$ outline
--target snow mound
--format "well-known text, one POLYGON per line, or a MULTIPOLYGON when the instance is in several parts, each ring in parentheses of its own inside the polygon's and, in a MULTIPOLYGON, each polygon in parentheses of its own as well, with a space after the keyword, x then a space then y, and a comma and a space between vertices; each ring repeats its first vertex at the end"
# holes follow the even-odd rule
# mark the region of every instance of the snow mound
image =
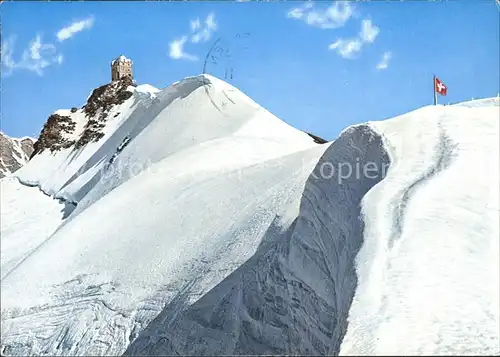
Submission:
POLYGON ((476 107, 485 107, 500 106, 500 97, 496 97, 473 100, 456 104, 453 106, 459 106, 475 108, 476 107))
POLYGON ((148 84, 144 84, 142 85, 138 85, 136 88, 135 86, 135 90, 137 93, 152 94, 160 92, 161 90, 155 87, 148 84))
POLYGON ((427 107, 387 121, 370 123, 383 136, 391 161, 391 166, 385 179, 363 198, 363 212, 365 219, 365 242, 357 258, 358 287, 349 315, 349 326, 340 354, 355 355, 378 355, 382 354, 407 355, 487 355, 500 353, 499 322, 499 193, 499 110, 494 101, 484 100, 481 105, 465 108, 461 106, 427 107))

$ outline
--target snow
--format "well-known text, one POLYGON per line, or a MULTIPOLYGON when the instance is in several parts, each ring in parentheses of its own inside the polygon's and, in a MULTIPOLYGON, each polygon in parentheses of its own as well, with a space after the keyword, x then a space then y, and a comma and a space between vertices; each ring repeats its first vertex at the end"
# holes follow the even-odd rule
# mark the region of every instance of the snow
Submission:
POLYGON ((36 188, 28 187, 20 184, 17 179, 11 177, 7 177, 0 180, 1 193, 0 200, 0 204, 2 208, 0 217, 2 224, 0 229, 1 245, 1 269, 2 278, 6 275, 34 249, 48 237, 59 225, 62 222, 65 206, 57 201, 43 194, 36 188))
POLYGON ((265 233, 255 254, 223 281, 196 301, 190 302, 191 287, 176 300, 167 305, 161 313, 127 349, 126 355, 302 355, 336 354, 345 324, 345 315, 356 284, 353 261, 362 239, 362 220, 358 219, 360 212, 359 203, 364 194, 382 178, 379 172, 371 178, 348 176, 338 185, 338 177, 332 176, 322 168, 331 164, 334 168, 347 161, 376 162, 380 168, 387 158, 383 151, 381 140, 365 127, 350 131, 327 147, 322 156, 313 157, 316 166, 304 185, 299 211, 295 204, 288 214, 295 214, 292 224, 282 227, 271 224, 265 233))
POLYGON ((132 61, 123 55, 120 55, 119 57, 112 61, 112 65, 113 64, 118 61, 119 62, 130 62, 132 61))
POLYGON ((3 158, 0 157, 0 172, 6 176, 7 176, 11 174, 10 171, 5 168, 4 170, 5 165, 3 161, 3 158))
POLYGON ((29 158, 27 154, 22 150, 22 146, 21 139, 14 138, 13 140, 11 137, 11 143, 12 141, 14 151, 13 153, 13 157, 22 165, 23 165, 27 162, 29 158))
POLYGON ((453 105, 455 106, 476 107, 485 107, 500 106, 500 97, 496 96, 498 97, 479 99, 473 100, 456 104, 453 105))
MULTIPOLYGON (((140 326, 145 327, 185 283, 197 284, 193 299, 214 287, 253 254, 271 224, 286 229, 297 213, 303 186, 315 163, 328 146, 318 145, 306 134, 288 126, 231 86, 209 76, 197 76, 185 80, 160 92, 149 101, 141 101, 113 133, 100 140, 100 149, 84 148, 93 152, 79 175, 61 190, 50 193, 78 202, 78 207, 50 238, 2 281, 2 307, 8 317, 3 324, 5 340, 21 343, 16 353, 69 353, 122 353, 130 342, 128 335, 140 326), (118 146, 123 149, 97 182, 91 181, 98 166, 92 162, 105 163, 118 146), (85 334, 80 325, 83 318, 86 322, 85 332, 99 329, 104 320, 113 321, 108 334, 85 334), (39 337, 47 334, 60 338, 68 349, 52 350, 53 338, 45 341, 39 337), (59 303, 63 295, 76 302, 70 311, 59 303), (139 265, 127 263, 136 260, 138 251, 142 251, 139 265), (94 285, 96 294, 88 295, 85 288, 94 285), (120 228, 112 217, 124 218, 120 228), (95 320, 87 321, 88 314, 97 314, 95 320), (60 329, 67 329, 67 334, 59 336, 60 329), (260 136, 255 123, 261 122, 260 136), (94 312, 95 304, 104 304, 94 312), (69 196, 69 191, 81 194, 69 196), (125 137, 129 142, 123 148, 125 137), (134 172, 134 165, 141 169, 134 172)), ((65 173, 66 153, 41 156, 45 163, 34 161, 18 176, 26 183, 28 174, 45 189, 57 186, 66 179, 51 175, 44 180, 33 178, 41 166, 51 164, 59 154, 64 158, 56 164, 58 173, 65 173)))
POLYGON ((143 84, 141 85, 137 85, 139 86, 135 87, 137 92, 141 93, 145 93, 147 94, 152 93, 156 93, 161 91, 161 90, 151 85, 147 84, 143 84))
POLYGON ((12 138, 10 139, 16 140, 20 142, 27 139, 33 141, 31 142, 36 142, 37 140, 38 139, 28 136, 22 136, 24 137, 12 138))
MULTIPOLYGON (((35 141, 38 140, 34 138, 29 136, 25 136, 21 137, 15 138, 10 138, 14 140, 22 141, 26 139, 33 140, 31 141, 35 141)), ((9 136, 2 131, 0 129, 0 134, 4 136, 9 137, 9 136)))
MULTIPOLYGON (((23 169, 17 174, 21 181, 33 185, 40 185, 43 191, 68 201, 80 202, 78 210, 82 210, 90 204, 134 175, 168 156, 202 143, 231 135, 254 138, 260 126, 259 141, 274 148, 266 151, 269 158, 316 145, 307 134, 299 132, 274 116, 231 85, 207 75, 186 78, 186 79, 161 91, 147 87, 141 87, 138 92, 134 92, 134 96, 116 110, 122 113, 118 118, 113 119, 113 112, 107 117, 111 118, 105 130, 106 136, 97 143, 91 143, 80 152, 75 154, 69 149, 56 155, 55 159, 49 152, 35 157, 29 167, 23 169), (131 141, 117 157, 112 157, 126 136, 131 141), (155 93, 149 96, 142 94, 148 89, 155 93), (43 179, 39 173, 42 167, 46 175, 43 179), (113 165, 108 165, 111 159, 113 165)), ((76 123, 85 123, 84 119, 75 118, 76 123)))
MULTIPOLYGON (((67 109, 59 109, 55 111, 54 114, 62 116, 72 116, 71 110, 67 109)), ((82 113, 82 111, 80 108, 80 113, 82 113)))
POLYGON ((20 145, 20 143, 15 140, 13 142, 13 157, 21 166, 25 164, 28 160, 28 158, 27 156, 22 149, 20 145))
MULTIPOLYGON (((2 278, 2 348, 4 354, 25 355, 234 355, 330 355, 499 354, 499 196, 498 107, 485 100, 481 105, 426 107, 393 119, 349 127, 334 142, 318 146, 308 135, 289 126, 229 84, 208 75, 187 78, 162 90, 144 86, 135 89, 133 97, 112 111, 102 139, 75 153, 70 150, 37 155, 17 175, 22 182, 40 186, 44 192, 79 204, 63 221, 60 204, 34 188, 2 180, 2 237, 2 273, 5 262, 10 268, 2 278), (370 164, 376 168, 371 175, 356 172, 370 164), (356 169, 348 176, 342 170, 347 166, 356 169), (23 220, 29 221, 23 234, 19 227, 23 220)), ((83 124, 85 118, 71 112, 83 124)))
POLYGON ((427 107, 397 118, 371 125, 384 136, 392 163, 387 177, 364 197, 363 204, 365 223, 365 242, 357 258, 357 268, 359 283, 349 316, 349 327, 341 349, 341 354, 354 355, 402 354, 419 355, 466 354, 486 355, 499 353, 499 201, 499 112, 496 106, 469 108, 451 107, 427 107))

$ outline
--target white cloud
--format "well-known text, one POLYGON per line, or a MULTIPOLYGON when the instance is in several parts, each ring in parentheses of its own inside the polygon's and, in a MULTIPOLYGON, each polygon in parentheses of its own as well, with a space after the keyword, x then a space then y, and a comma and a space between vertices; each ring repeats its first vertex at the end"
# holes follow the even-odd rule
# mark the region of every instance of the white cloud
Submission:
POLYGON ((287 17, 304 21, 308 25, 324 29, 331 29, 343 27, 354 14, 354 7, 348 1, 337 1, 327 8, 322 10, 316 10, 313 2, 309 1, 300 7, 294 8, 287 13, 287 17))
POLYGON ((362 28, 360 33, 360 37, 364 42, 369 43, 373 43, 378 35, 381 29, 377 26, 373 25, 371 20, 366 19, 362 21, 362 28))
POLYGON ((68 39, 72 37, 79 32, 83 31, 83 30, 92 28, 92 27, 94 23, 94 19, 93 17, 89 17, 89 18, 83 20, 77 21, 75 21, 69 25, 59 30, 56 35, 58 39, 59 42, 61 42, 68 39))
POLYGON ((169 56, 173 59, 198 60, 198 58, 194 55, 184 52, 184 47, 188 41, 194 44, 208 42, 217 28, 217 24, 215 20, 215 14, 210 12, 202 23, 199 18, 190 21, 191 35, 185 35, 169 43, 169 56))
POLYGON ((56 61, 59 65, 63 63, 64 58, 62 54, 60 54, 56 57, 56 61))
POLYGON ((206 30, 203 30, 191 36, 191 42, 194 43, 198 43, 202 41, 205 42, 209 40, 210 38, 210 32, 206 30))
POLYGON ((188 39, 188 36, 184 36, 179 39, 173 41, 169 43, 169 56, 173 59, 197 60, 198 58, 195 56, 184 52, 183 48, 188 39))
POLYGON ((217 25, 215 21, 215 17, 214 13, 210 13, 207 17, 204 22, 204 26, 202 27, 199 19, 193 20, 191 22, 191 31, 195 33, 191 37, 190 41, 193 43, 205 42, 209 41, 213 33, 217 29, 217 25))
MULTIPOLYGON (((356 16, 354 7, 349 1, 336 1, 327 8, 317 9, 316 5, 313 1, 309 0, 301 6, 293 8, 287 13, 287 17, 293 19, 300 20, 311 26, 323 29, 328 29, 341 28, 354 16, 356 16)), ((329 50, 335 50, 341 58, 351 59, 355 58, 365 45, 373 43, 380 32, 380 28, 372 23, 371 19, 364 19, 361 23, 361 28, 359 33, 356 37, 349 39, 345 39, 341 38, 329 45, 329 50)))
POLYGON ((378 35, 380 31, 379 27, 372 24, 371 20, 364 19, 361 24, 361 29, 359 34, 356 38, 348 39, 339 39, 335 42, 329 45, 329 50, 335 50, 342 58, 349 59, 353 59, 362 49, 365 45, 373 43, 378 35))
POLYGON ((14 41, 15 41, 14 37, 12 37, 7 39, 2 43, 1 50, 1 61, 2 67, 6 68, 1 72, 6 75, 10 74, 15 67, 16 65, 15 61, 13 59, 13 53, 14 41))
POLYGON ((388 51, 383 54, 381 59, 379 63, 377 64, 376 68, 380 70, 387 69, 388 67, 389 62, 392 57, 392 53, 389 51, 388 51))
POLYGON ((342 58, 349 59, 355 58, 355 55, 361 51, 363 44, 361 40, 355 38, 348 40, 340 39, 333 43, 329 45, 329 50, 335 50, 342 58))
POLYGON ((200 20, 198 18, 195 20, 191 20, 190 24, 191 26, 191 31, 194 31, 198 30, 201 26, 200 20))
POLYGON ((311 2, 306 2, 303 6, 295 8, 294 8, 287 13, 287 17, 295 19, 302 19, 307 12, 307 10, 312 9, 314 6, 315 5, 311 2))
MULTIPOLYGON (((33 39, 30 43, 29 52, 29 57, 33 60, 42 60, 41 51, 55 52, 55 46, 51 44, 42 44, 41 41, 41 36, 37 35, 34 40, 33 39)), ((27 53, 26 56, 28 56, 27 53)))
POLYGON ((54 64, 62 64, 63 60, 62 54, 58 54, 54 45, 52 44, 42 42, 42 36, 38 33, 35 38, 31 41, 28 46, 23 52, 20 60, 16 61, 13 56, 14 52, 15 38, 11 37, 6 40, 2 43, 2 54, 1 58, 2 66, 4 68, 3 75, 10 75, 14 70, 22 69, 32 71, 41 76, 43 75, 43 70, 54 64))
POLYGON ((213 30, 215 30, 217 26, 215 22, 215 15, 214 13, 210 13, 207 17, 205 21, 205 23, 208 29, 213 30))

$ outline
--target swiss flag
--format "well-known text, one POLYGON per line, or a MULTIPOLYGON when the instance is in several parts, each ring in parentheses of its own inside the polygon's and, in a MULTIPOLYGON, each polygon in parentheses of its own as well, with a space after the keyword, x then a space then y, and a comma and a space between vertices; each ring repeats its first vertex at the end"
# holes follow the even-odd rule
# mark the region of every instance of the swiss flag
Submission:
POLYGON ((435 78, 435 91, 441 95, 446 96, 447 92, 447 86, 441 81, 436 77, 435 78))

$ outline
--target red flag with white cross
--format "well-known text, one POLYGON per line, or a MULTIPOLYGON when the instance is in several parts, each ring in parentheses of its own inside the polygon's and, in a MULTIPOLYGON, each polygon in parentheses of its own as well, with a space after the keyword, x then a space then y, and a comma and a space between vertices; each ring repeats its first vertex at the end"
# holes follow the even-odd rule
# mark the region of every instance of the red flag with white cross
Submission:
POLYGON ((447 92, 447 86, 440 80, 436 77, 435 78, 435 91, 441 95, 446 96, 447 92))
POLYGON ((437 95, 438 93, 443 96, 446 96, 447 92, 447 86, 439 79, 434 75, 433 78, 433 91, 434 101, 434 105, 437 105, 437 95))

